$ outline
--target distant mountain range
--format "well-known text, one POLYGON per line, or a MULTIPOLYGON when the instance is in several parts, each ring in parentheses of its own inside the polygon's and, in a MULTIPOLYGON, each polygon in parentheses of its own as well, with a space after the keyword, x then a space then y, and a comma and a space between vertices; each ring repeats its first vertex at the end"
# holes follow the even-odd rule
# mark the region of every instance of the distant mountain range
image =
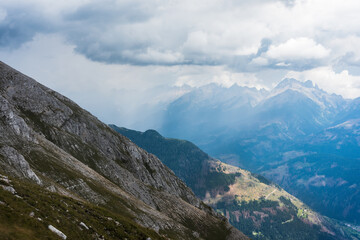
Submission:
POLYGON ((328 93, 319 88, 310 81, 302 82, 292 79, 285 79, 270 91, 260 90, 253 88, 234 86, 226 88, 213 84, 195 89, 177 99, 168 106, 165 114, 163 127, 159 130, 164 136, 189 140, 195 143, 204 151, 226 163, 238 166, 264 175, 284 188, 324 215, 358 224, 360 223, 360 181, 359 174, 360 142, 359 137, 360 107, 360 98, 352 100, 344 99, 338 95, 328 93), (322 179, 319 183, 313 179, 322 179))
POLYGON ((229 224, 227 220, 204 203, 167 167, 155 156, 138 147, 127 138, 116 132, 70 100, 6 65, 0 61, 0 239, 164 239, 248 239, 245 235, 229 224))
POLYGON ((145 132, 141 132, 109 125, 115 130, 130 139, 135 143, 149 152, 155 154, 164 163, 191 188, 198 197, 229 219, 230 223, 253 239, 271 239, 275 240, 286 239, 353 239, 360 238, 360 234, 343 224, 320 215, 312 210, 297 198, 291 195, 277 185, 272 183, 260 175, 253 174, 247 171, 221 162, 211 157, 190 142, 182 140, 165 138, 153 129, 145 132))

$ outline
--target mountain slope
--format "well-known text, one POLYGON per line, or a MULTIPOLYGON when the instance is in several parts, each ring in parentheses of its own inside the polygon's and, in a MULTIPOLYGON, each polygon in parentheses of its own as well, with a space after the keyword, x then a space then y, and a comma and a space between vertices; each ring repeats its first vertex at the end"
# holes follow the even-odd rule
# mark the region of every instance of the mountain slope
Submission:
POLYGON ((282 189, 262 177, 236 167, 222 163, 212 158, 202 151, 192 143, 182 140, 164 138, 154 130, 149 130, 144 133, 110 125, 115 130, 128 137, 140 146, 156 155, 191 187, 197 196, 228 218, 233 225, 254 239, 351 239, 352 230, 343 225, 341 226, 331 220, 319 215, 299 200, 282 189))
MULTIPOLYGON (((119 128, 114 125, 110 125, 113 129, 132 140, 137 144, 160 158, 164 164, 174 171, 178 177, 185 181, 188 186, 193 190, 196 195, 204 197, 209 184, 205 182, 208 178, 206 169, 208 168, 206 160, 212 159, 207 154, 203 152, 190 142, 174 139, 167 139, 163 137, 157 132, 154 130, 149 130, 143 133, 123 128, 119 128)), ((221 183, 221 176, 219 180, 221 183)), ((217 184, 215 181, 213 185, 217 184)))
POLYGON ((125 137, 117 133, 90 114, 65 97, 43 86, 35 81, 0 62, 0 131, 2 135, 0 142, 0 163, 3 173, 14 177, 28 179, 46 189, 83 201, 101 206, 115 213, 128 216, 141 226, 155 230, 158 234, 170 238, 192 239, 196 238, 213 239, 246 239, 241 233, 232 227, 198 199, 187 186, 154 156, 138 147, 125 137))

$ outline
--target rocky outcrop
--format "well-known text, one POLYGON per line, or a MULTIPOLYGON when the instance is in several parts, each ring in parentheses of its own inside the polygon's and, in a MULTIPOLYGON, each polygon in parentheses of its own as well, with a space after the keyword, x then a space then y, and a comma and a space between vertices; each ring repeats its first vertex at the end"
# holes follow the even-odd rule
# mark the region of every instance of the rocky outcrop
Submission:
POLYGON ((0 161, 3 171, 14 176, 25 178, 41 185, 45 188, 56 192, 104 206, 114 211, 125 213, 132 216, 135 221, 142 225, 153 229, 165 236, 170 238, 174 236, 185 239, 199 238, 208 239, 241 239, 245 238, 241 233, 229 225, 225 219, 218 217, 216 213, 196 198, 192 191, 153 155, 148 153, 137 146, 125 137, 117 133, 99 120, 67 98, 51 90, 0 62, 0 130, 2 134, 0 141, 0 161))
POLYGON ((29 164, 21 154, 15 149, 11 147, 7 146, 4 146, 0 148, 0 154, 2 155, 3 159, 5 159, 10 167, 17 175, 30 179, 34 181, 38 184, 40 185, 42 182, 39 178, 33 171, 30 167, 29 164))
POLYGON ((53 226, 51 225, 48 226, 48 227, 50 231, 51 231, 57 235, 62 239, 66 240, 67 238, 67 236, 59 230, 53 226))

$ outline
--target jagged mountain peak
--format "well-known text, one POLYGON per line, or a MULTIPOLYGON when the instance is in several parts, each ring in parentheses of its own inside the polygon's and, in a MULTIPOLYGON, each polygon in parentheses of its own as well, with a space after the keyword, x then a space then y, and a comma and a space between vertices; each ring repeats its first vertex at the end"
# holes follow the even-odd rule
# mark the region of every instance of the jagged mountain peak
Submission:
POLYGON ((317 85, 314 85, 312 81, 310 80, 308 80, 304 82, 298 80, 293 78, 285 78, 279 83, 278 84, 275 88, 281 88, 290 87, 294 87, 298 85, 299 85, 306 88, 314 88, 318 89, 317 85))
POLYGON ((322 109, 329 112, 329 109, 335 110, 336 113, 342 110, 338 108, 344 107, 345 100, 339 95, 334 94, 330 94, 320 88, 310 80, 302 82, 293 78, 286 78, 279 83, 270 93, 264 100, 265 101, 269 99, 284 93, 290 90, 301 94, 308 98, 315 103, 322 109))
MULTIPOLYGON (((201 112, 201 116, 209 116, 213 115, 213 111, 222 111, 224 114, 229 114, 229 112, 233 112, 239 109, 245 110, 245 109, 253 107, 261 101, 268 92, 263 89, 259 90, 255 88, 246 87, 235 84, 228 88, 219 85, 214 83, 213 83, 197 88, 195 88, 191 91, 185 94, 169 104, 166 112, 173 116, 189 111, 191 113, 201 112)), ((189 114, 187 113, 178 119, 185 117, 189 114)), ((224 118, 228 118, 225 115, 224 118)))

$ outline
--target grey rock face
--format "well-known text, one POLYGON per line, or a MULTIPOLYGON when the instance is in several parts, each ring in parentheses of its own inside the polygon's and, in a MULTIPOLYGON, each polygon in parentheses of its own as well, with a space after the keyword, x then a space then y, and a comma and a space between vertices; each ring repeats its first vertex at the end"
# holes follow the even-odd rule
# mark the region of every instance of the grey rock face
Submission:
POLYGON ((67 236, 62 232, 53 226, 51 224, 50 226, 49 224, 48 229, 57 235, 62 239, 66 240, 67 238, 67 236))
POLYGON ((201 238, 207 239, 212 232, 222 232, 222 238, 246 239, 243 235, 221 219, 209 208, 205 206, 181 180, 176 177, 172 171, 162 164, 160 160, 137 146, 128 139, 113 130, 70 100, 51 90, 0 62, 0 130, 2 134, 0 141, 0 164, 2 170, 15 176, 30 179, 52 191, 56 191, 62 194, 126 212, 133 217, 135 221, 144 226, 158 231, 162 230, 174 232, 184 239, 191 239, 196 238, 190 233, 198 232, 201 238), (187 224, 188 219, 192 221, 192 225, 187 224))
POLYGON ((0 148, 0 155, 2 155, 4 159, 6 159, 8 164, 15 170, 17 174, 21 175, 26 178, 28 178, 34 181, 38 184, 40 185, 42 182, 36 174, 34 173, 29 164, 22 155, 17 152, 17 150, 11 147, 7 146, 4 146, 0 148))
POLYGON ((32 134, 30 129, 27 125, 23 119, 16 115, 12 109, 12 108, 7 100, 1 96, 0 97, 0 118, 1 116, 3 122, 10 127, 10 128, 16 135, 21 136, 21 137, 31 141, 35 141, 33 134, 32 134))
POLYGON ((13 193, 11 194, 16 194, 16 190, 12 187, 10 186, 6 186, 0 185, 4 190, 13 193))

